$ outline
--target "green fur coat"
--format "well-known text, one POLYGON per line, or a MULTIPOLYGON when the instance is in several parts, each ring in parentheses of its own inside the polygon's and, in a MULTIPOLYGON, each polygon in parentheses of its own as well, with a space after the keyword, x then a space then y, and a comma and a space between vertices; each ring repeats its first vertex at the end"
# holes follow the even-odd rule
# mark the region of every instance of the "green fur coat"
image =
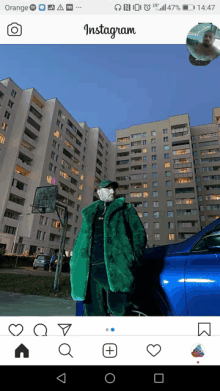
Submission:
MULTIPOLYGON (((104 256, 107 275, 110 288, 112 292, 131 292, 135 283, 135 278, 136 262, 142 255, 145 249, 147 242, 146 233, 141 221, 132 205, 125 203, 125 198, 118 198, 111 202, 105 214, 103 222, 104 232, 104 256)), ((90 268, 90 260, 92 241, 92 231, 93 223, 98 207, 100 200, 94 202, 82 210, 83 219, 81 229, 77 237, 70 262, 71 297, 75 300, 85 300, 90 268)))

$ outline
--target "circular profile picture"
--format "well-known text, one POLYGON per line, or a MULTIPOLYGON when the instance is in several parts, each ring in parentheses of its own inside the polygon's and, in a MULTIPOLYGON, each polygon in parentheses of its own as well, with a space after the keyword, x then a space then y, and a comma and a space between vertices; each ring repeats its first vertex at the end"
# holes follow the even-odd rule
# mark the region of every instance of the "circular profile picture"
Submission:
POLYGON ((205 354, 205 349, 203 345, 200 344, 196 344, 192 346, 191 351, 191 355, 196 358, 200 358, 204 356, 205 354))
POLYGON ((192 28, 188 34, 186 42, 187 48, 190 54, 189 61, 194 65, 207 65, 213 60, 219 57, 220 53, 220 30, 215 26, 209 23, 201 23, 192 28))

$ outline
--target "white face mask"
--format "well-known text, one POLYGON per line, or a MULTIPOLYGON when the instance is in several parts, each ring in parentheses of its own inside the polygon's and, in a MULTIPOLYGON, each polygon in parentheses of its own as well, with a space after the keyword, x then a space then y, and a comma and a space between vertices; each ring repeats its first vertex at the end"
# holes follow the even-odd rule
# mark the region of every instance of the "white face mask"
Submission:
POLYGON ((99 190, 97 191, 99 192, 97 192, 99 196, 100 200, 110 202, 114 200, 114 190, 110 188, 103 188, 99 190))

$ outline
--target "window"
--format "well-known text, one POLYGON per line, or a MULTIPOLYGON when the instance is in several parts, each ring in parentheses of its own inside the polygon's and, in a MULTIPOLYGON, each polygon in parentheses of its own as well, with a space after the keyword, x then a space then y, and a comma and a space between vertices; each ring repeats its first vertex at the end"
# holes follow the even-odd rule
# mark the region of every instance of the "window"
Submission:
POLYGON ((152 178, 157 178, 157 173, 152 173, 152 178))
POLYGON ((11 100, 9 100, 8 105, 10 108, 13 108, 14 104, 11 100))
POLYGON ((197 190, 199 193, 202 189, 202 187, 200 186, 199 187, 198 185, 197 190))
POLYGON ((5 131, 7 131, 8 125, 4 122, 2 122, 2 124, 1 129, 5 131))
POLYGON ((168 222, 168 229, 174 229, 174 223, 172 222, 168 222))
POLYGON ((167 177, 171 176, 171 172, 169 171, 165 171, 165 176, 167 177))
POLYGON ((201 194, 199 197, 198 195, 198 201, 203 201, 203 198, 201 194))
MULTIPOLYGON (((193 251, 202 251, 207 250, 209 246, 213 246, 220 247, 220 237, 219 233, 216 228, 218 227, 215 227, 215 231, 210 233, 210 232, 206 235, 197 243, 193 249, 193 251)), ((204 221, 206 220, 201 220, 204 221)))
POLYGON ((168 207, 172 207, 173 205, 173 201, 167 201, 167 205, 168 207))
POLYGON ((156 191, 153 192, 153 197, 158 197, 158 192, 156 191))
POLYGON ((173 234, 169 234, 169 240, 174 240, 175 239, 175 235, 173 234))
POLYGON ((156 136, 156 131, 151 131, 151 136, 156 136))
POLYGON ((172 190, 168 190, 167 192, 166 190, 166 196, 172 196, 172 190))
POLYGON ((154 237, 155 241, 158 240, 160 240, 160 234, 154 234, 154 237))
POLYGON ((168 150, 169 149, 169 145, 165 145, 164 148, 164 150, 168 150))
POLYGON ((148 229, 148 222, 144 222, 144 228, 147 229, 148 229))
POLYGON ((165 184, 167 186, 171 186, 171 181, 166 181, 165 184))
POLYGON ((168 129, 163 129, 163 134, 167 134, 168 133, 168 129))
POLYGON ((155 218, 159 218, 159 212, 153 212, 153 217, 155 218))
POLYGON ((153 182, 153 187, 157 187, 158 186, 158 182, 153 182))
POLYGON ((170 156, 169 154, 164 154, 164 159, 168 159, 170 156))
POLYGON ((154 201, 153 203, 153 207, 159 207, 159 202, 158 201, 154 201))
POLYGON ((4 117, 7 119, 10 119, 11 114, 6 110, 5 113, 4 117))
POLYGON ((198 164, 198 160, 194 160, 194 164, 197 165, 198 164))
POLYGON ((159 222, 154 222, 154 229, 159 229, 159 222))
POLYGON ((152 169, 156 169, 157 168, 157 164, 152 164, 152 169))
POLYGON ((168 142, 168 137, 164 137, 163 140, 164 142, 168 142))
POLYGON ((157 156, 156 155, 152 155, 152 160, 156 160, 157 158, 157 156))
POLYGON ((15 234, 16 230, 16 228, 5 225, 4 228, 3 232, 6 233, 15 234))
POLYGON ((192 146, 192 148, 196 148, 196 143, 193 143, 192 146))
POLYGON ((15 98, 17 94, 17 92, 16 91, 12 89, 11 94, 12 97, 15 98))
POLYGON ((151 147, 151 151, 154 152, 156 152, 156 147, 151 147))
POLYGON ((147 165, 143 165, 143 169, 146 169, 147 167, 147 165))
POLYGON ((156 143, 156 138, 152 138, 154 139, 151 139, 151 144, 156 143))
POLYGON ((198 156, 198 152, 196 151, 194 151, 193 154, 193 156, 198 156))
POLYGON ((173 211, 168 211, 167 213, 167 217, 173 217, 173 211))

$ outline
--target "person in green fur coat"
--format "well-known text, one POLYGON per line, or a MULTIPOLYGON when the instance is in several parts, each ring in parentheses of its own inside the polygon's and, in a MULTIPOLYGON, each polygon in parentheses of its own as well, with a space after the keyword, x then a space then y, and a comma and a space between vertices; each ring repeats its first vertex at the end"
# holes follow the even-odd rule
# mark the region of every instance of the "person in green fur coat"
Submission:
POLYGON ((147 243, 146 233, 143 225, 136 211, 131 204, 126 203, 124 198, 116 198, 115 189, 118 188, 118 183, 105 180, 100 183, 97 192, 100 200, 94 202, 82 210, 83 219, 82 226, 75 243, 70 263, 71 296, 76 301, 83 301, 85 309, 85 316, 129 316, 131 304, 130 300, 135 289, 135 277, 137 262, 141 258, 147 243))

